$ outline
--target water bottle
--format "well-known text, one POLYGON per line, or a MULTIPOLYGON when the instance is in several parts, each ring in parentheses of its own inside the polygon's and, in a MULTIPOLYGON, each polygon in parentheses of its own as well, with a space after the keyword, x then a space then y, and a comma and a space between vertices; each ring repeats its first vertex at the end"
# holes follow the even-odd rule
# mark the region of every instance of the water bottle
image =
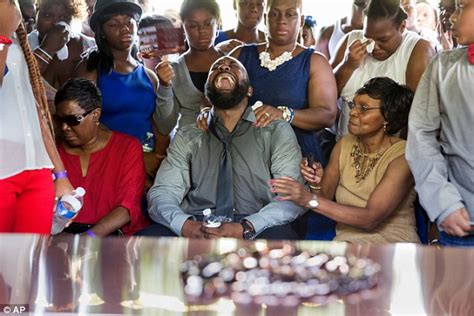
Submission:
POLYGON ((208 209, 203 210, 203 216, 204 214, 203 221, 203 225, 206 227, 212 228, 216 228, 221 226, 221 222, 218 216, 217 216, 213 214, 212 213, 211 209, 207 208, 208 209))
POLYGON ((145 139, 142 145, 143 152, 152 152, 154 151, 155 143, 155 137, 153 133, 147 131, 145 139))
POLYGON ((62 196, 58 202, 54 214, 52 229, 51 233, 54 235, 62 232, 72 219, 82 207, 83 203, 83 196, 85 195, 85 191, 83 187, 78 187, 70 194, 62 196))

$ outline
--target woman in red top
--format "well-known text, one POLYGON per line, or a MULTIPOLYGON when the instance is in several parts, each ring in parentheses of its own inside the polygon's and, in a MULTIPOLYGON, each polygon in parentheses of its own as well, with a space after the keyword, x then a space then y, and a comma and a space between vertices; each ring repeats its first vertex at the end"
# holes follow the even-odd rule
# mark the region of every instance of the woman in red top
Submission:
POLYGON ((95 85, 89 80, 76 78, 69 80, 58 92, 55 99, 56 111, 55 120, 60 130, 62 142, 59 146, 59 151, 68 172, 69 178, 74 187, 83 187, 86 191, 83 207, 75 219, 74 223, 92 224, 91 232, 98 236, 106 236, 120 229, 126 235, 130 235, 147 225, 148 221, 141 212, 141 198, 143 193, 145 177, 142 148, 140 142, 134 138, 108 129, 99 123, 101 111, 101 96, 95 85))

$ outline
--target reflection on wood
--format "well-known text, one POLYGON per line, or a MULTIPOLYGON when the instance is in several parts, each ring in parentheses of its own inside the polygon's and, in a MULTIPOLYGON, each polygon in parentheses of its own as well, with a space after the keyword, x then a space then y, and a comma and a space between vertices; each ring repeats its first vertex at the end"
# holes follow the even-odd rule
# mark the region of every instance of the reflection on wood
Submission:
POLYGON ((474 291, 474 276, 470 273, 474 259, 474 250, 442 249, 400 244, 395 246, 355 245, 311 241, 278 243, 261 241, 252 243, 227 239, 212 241, 192 241, 180 238, 117 238, 97 239, 75 236, 64 236, 51 237, 28 235, 6 235, 0 235, 0 304, 30 304, 30 311, 40 314, 51 312, 70 312, 88 315, 94 313, 145 315, 180 315, 185 314, 214 315, 219 312, 234 315, 379 315, 412 311, 423 314, 474 315, 472 295, 474 291), (383 282, 378 291, 376 298, 366 297, 348 297, 321 305, 316 302, 298 304, 294 306, 273 306, 266 304, 240 304, 228 298, 219 298, 209 302, 199 301, 188 304, 185 299, 179 269, 182 262, 199 254, 224 253, 245 246, 259 248, 280 246, 285 244, 302 249, 331 251, 334 255, 351 254, 380 263, 383 282), (423 298, 419 300, 409 299, 413 296, 423 298), (408 285, 410 289, 400 288, 408 285))

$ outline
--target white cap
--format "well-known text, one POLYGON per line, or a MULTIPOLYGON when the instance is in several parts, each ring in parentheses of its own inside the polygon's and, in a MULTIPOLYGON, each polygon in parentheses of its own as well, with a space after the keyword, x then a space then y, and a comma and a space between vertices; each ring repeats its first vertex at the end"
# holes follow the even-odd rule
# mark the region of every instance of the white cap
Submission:
POLYGON ((86 192, 84 188, 80 187, 77 187, 75 190, 75 195, 79 197, 80 197, 84 196, 86 192))
POLYGON ((210 208, 205 209, 203 211, 203 215, 206 216, 210 215, 212 212, 210 208))
POLYGON ((74 211, 77 212, 81 209, 82 205, 81 201, 78 200, 75 196, 69 195, 65 195, 61 197, 61 201, 70 204, 74 211))

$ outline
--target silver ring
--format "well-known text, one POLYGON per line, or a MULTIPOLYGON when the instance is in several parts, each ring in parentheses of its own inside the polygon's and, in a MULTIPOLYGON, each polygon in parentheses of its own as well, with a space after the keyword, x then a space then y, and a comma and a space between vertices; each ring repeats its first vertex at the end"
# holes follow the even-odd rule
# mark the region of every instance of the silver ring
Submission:
POLYGON ((270 114, 266 112, 263 114, 267 117, 270 117, 270 114))

